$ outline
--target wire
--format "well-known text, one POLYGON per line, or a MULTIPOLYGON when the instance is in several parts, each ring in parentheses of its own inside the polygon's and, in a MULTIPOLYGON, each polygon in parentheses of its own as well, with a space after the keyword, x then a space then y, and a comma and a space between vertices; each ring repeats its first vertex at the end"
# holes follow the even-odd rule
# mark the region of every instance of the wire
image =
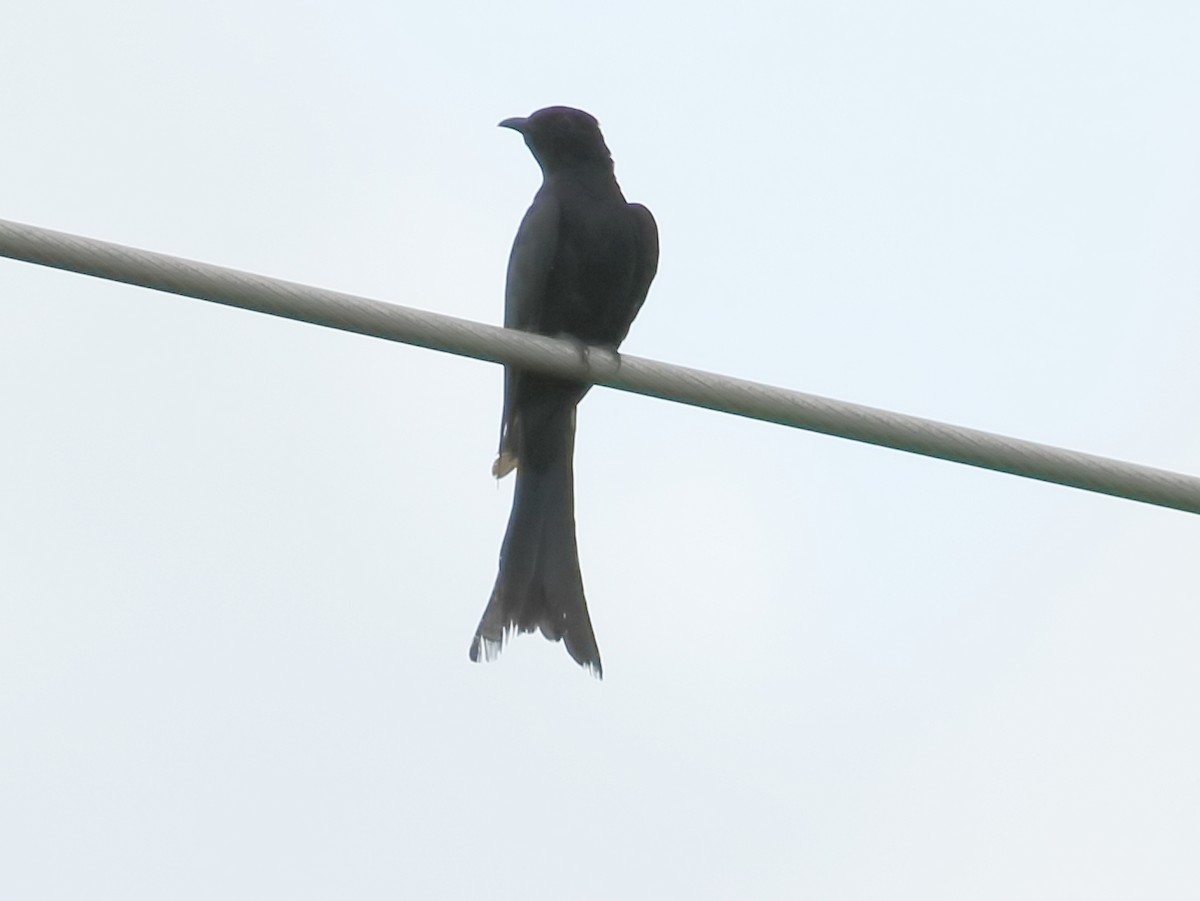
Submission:
POLYGON ((450 353, 517 366, 728 413, 1189 512, 1200 513, 1200 478, 659 362, 577 345, 571 342, 483 324, 370 299, 0 219, 0 256, 450 353))

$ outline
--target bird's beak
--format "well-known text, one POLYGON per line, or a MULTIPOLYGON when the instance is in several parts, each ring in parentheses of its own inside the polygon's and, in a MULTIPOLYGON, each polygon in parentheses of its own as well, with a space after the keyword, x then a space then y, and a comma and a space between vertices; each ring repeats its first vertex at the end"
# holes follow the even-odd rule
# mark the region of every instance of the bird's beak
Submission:
POLYGON ((524 117, 512 117, 504 120, 498 123, 498 127, 509 128, 521 133, 529 120, 524 117))

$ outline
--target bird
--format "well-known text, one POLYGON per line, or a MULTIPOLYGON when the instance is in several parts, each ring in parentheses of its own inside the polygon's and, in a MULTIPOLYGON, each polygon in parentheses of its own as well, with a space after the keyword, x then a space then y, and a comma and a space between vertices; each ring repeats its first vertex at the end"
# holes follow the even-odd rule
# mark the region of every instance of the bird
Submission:
MULTIPOLYGON (((579 109, 555 105, 498 124, 520 133, 542 171, 543 181, 516 233, 507 268, 504 323, 507 327, 617 350, 642 306, 658 268, 659 242, 656 221, 645 205, 627 202, 616 180, 612 158, 595 117, 579 109)), ((497 579, 469 650, 471 661, 494 660, 511 634, 540 630, 549 641, 562 641, 570 657, 596 677, 602 679, 602 665, 585 598, 575 531, 573 461, 577 406, 591 385, 505 366, 499 451, 491 472, 498 479, 516 470, 512 508, 500 552, 497 579)))

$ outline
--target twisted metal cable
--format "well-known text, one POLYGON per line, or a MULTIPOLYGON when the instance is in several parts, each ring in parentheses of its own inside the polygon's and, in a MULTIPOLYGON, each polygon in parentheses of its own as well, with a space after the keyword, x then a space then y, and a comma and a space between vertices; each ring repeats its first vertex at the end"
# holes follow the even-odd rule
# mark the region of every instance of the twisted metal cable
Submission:
POLYGON ((669 400, 914 453, 1194 513, 1200 513, 1200 478, 697 370, 592 348, 583 353, 573 342, 529 334, 365 298, 0 219, 0 255, 19 260, 343 330, 489 361, 509 364, 669 400))

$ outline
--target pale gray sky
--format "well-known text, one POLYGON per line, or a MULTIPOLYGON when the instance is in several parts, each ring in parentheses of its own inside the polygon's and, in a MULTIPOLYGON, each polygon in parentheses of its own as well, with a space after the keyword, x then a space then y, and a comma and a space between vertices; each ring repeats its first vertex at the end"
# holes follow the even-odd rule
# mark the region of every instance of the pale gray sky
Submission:
MULTIPOLYGON (((491 666, 470 665, 466 651, 493 580, 512 487, 490 479, 501 393, 498 367, 0 260, 0 897, 24 899, 499 898, 1192 898, 1200 887, 1199 518, 598 389, 581 408, 576 468, 581 562, 607 679, 594 682, 556 645, 526 635, 491 666)), ((626 347, 632 353, 1197 474, 1200 467, 1200 8, 1193 3, 747 3, 720 8, 678 4, 132 3, 22 3, 8 11, 0 42, 5 138, 0 144, 0 216, 486 321, 500 321, 505 258, 539 175, 520 139, 494 123, 555 102, 581 106, 601 119, 626 194, 654 210, 663 238, 661 272, 626 347)))

